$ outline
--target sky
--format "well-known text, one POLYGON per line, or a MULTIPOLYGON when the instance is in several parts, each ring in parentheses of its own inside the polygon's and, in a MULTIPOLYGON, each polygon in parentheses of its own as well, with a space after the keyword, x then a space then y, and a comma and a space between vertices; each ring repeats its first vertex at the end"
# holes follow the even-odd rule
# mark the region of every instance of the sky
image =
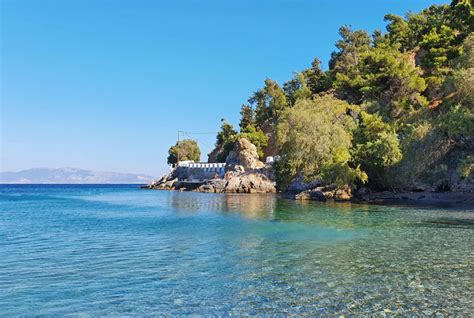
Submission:
POLYGON ((409 11, 417 12, 432 4, 448 3, 448 1, 424 0, 201 0, 0 0, 0 105, 1 171, 15 171, 37 167, 75 167, 93 170, 142 173, 157 176, 168 170, 166 162, 168 148, 176 142, 178 130, 189 132, 185 135, 198 140, 204 161, 212 148, 223 117, 238 127, 240 107, 254 91, 262 87, 264 79, 268 77, 282 83, 291 78, 293 73, 308 67, 314 58, 319 57, 325 69, 341 25, 351 25, 354 29, 385 30, 384 14, 391 13, 402 15, 409 11))

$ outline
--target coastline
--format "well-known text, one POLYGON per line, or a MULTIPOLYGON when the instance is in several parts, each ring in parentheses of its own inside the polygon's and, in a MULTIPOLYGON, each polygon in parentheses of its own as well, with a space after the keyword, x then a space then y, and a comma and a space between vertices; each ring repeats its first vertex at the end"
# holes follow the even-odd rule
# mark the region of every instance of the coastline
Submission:
POLYGON ((385 191, 381 192, 376 192, 365 195, 355 199, 355 202, 375 204, 395 204, 399 203, 411 205, 447 205, 466 206, 474 208, 474 193, 470 192, 437 192, 435 191, 431 192, 427 191, 417 192, 398 192, 385 191))
MULTIPOLYGON (((470 192, 457 192, 453 191, 449 192, 421 191, 417 192, 403 191, 398 192, 390 191, 371 192, 361 196, 355 196, 348 200, 330 199, 307 199, 298 201, 308 201, 331 202, 342 203, 371 204, 390 205, 394 204, 431 206, 429 205, 456 206, 464 206, 474 209, 474 193, 470 192)), ((239 194, 243 195, 262 194, 258 192, 209 192, 192 190, 174 189, 166 189, 150 188, 148 184, 139 188, 150 190, 171 191, 176 191, 180 192, 187 191, 203 193, 226 194, 239 194)), ((283 199, 296 200, 295 197, 299 192, 276 192, 275 195, 283 199)))

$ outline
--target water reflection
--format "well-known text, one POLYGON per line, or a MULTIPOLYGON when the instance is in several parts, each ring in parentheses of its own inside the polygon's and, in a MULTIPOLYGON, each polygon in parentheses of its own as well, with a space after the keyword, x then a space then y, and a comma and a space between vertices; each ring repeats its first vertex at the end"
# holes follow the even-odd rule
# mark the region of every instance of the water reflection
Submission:
MULTIPOLYGON (((473 212, 467 210, 309 202, 280 199, 273 195, 222 195, 113 188, 109 189, 65 188, 63 192, 53 194, 64 199, 52 201, 50 190, 37 185, 36 191, 44 200, 1 201, 0 223, 0 316, 27 316, 33 313, 42 316, 121 316, 133 314, 139 316, 231 315, 240 316, 385 316, 472 316, 473 308, 473 212)), ((27 188, 23 192, 13 189, 12 195, 32 192, 27 188)))
POLYGON ((186 192, 185 193, 175 192, 170 192, 170 204, 173 208, 182 212, 194 213, 208 211, 229 214, 237 213, 244 218, 255 219, 272 219, 277 203, 277 196, 273 194, 206 194, 186 192))
POLYGON ((474 215, 471 211, 455 210, 446 210, 450 217, 443 216, 438 213, 433 213, 433 208, 427 207, 399 206, 360 204, 348 202, 328 202, 298 201, 281 198, 273 194, 206 194, 190 192, 168 192, 168 205, 176 211, 189 214, 206 213, 236 216, 251 220, 265 220, 277 222, 297 222, 307 224, 319 225, 330 228, 346 229, 367 228, 399 228, 416 226, 435 227, 458 226, 472 228, 474 224, 474 215))

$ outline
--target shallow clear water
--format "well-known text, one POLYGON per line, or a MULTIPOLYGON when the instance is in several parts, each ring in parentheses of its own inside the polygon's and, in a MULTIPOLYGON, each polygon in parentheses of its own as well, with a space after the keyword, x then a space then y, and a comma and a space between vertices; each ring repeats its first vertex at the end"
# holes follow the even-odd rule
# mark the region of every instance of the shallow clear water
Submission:
POLYGON ((310 314, 315 315, 338 314, 346 315, 383 314, 453 315, 470 316, 474 315, 473 294, 473 267, 474 211, 467 208, 431 208, 297 202, 266 195, 222 195, 141 190, 134 186, 0 186, 0 316, 85 314, 94 316, 113 315, 181 315, 192 314, 247 315, 310 314))

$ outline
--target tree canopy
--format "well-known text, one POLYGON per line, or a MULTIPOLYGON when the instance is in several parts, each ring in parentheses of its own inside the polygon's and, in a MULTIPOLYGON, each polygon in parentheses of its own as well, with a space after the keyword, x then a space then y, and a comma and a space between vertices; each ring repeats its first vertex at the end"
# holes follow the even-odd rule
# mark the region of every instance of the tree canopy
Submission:
POLYGON ((329 95, 310 100, 298 100, 294 107, 288 109, 283 113, 277 128, 278 141, 280 146, 279 153, 281 158, 278 162, 277 174, 279 187, 284 188, 290 184, 298 175, 303 175, 307 182, 319 179, 325 182, 341 185, 354 182, 357 178, 365 182, 367 176, 359 169, 348 166, 351 159, 350 151, 352 138, 351 132, 356 126, 355 119, 346 114, 350 108, 350 104, 329 95))
POLYGON ((199 161, 200 159, 201 152, 198 145, 196 141, 191 139, 186 139, 176 143, 176 144, 169 149, 168 153, 169 155, 167 160, 168 164, 172 164, 177 163, 179 156, 179 161, 185 161, 190 160, 195 161, 199 161))
POLYGON ((226 150, 240 133, 256 144, 260 155, 264 157, 269 145, 276 144, 281 159, 275 166, 279 187, 284 190, 298 175, 310 180, 318 179, 327 184, 359 186, 368 180, 368 186, 379 189, 401 187, 409 187, 410 183, 427 182, 452 176, 447 170, 458 171, 463 180, 470 180, 472 161, 474 150, 474 11, 470 0, 454 0, 448 5, 433 5, 417 13, 410 12, 404 16, 385 14, 386 32, 376 30, 371 33, 365 30, 355 30, 346 25, 339 29, 340 38, 335 44, 336 49, 331 55, 327 69, 323 68, 319 59, 315 58, 309 67, 293 74, 292 78, 282 85, 267 77, 262 88, 254 92, 241 109, 240 132, 235 131, 233 127, 223 126, 216 144, 226 150), (424 179, 431 171, 445 171, 443 175, 424 179))

